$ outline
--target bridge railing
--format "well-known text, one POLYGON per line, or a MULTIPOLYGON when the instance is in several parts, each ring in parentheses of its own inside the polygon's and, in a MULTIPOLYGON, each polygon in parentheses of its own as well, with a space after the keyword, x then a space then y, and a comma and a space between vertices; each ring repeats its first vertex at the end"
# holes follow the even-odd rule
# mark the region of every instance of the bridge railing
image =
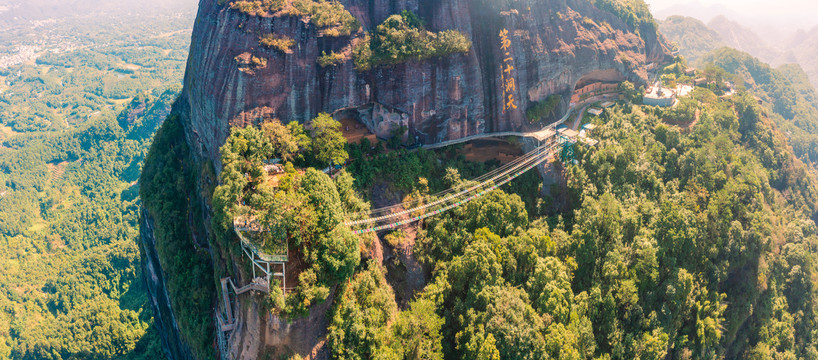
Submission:
POLYGON ((255 218, 243 216, 239 216, 234 219, 233 224, 234 230, 239 237, 243 245, 259 258, 264 261, 269 262, 288 262, 288 244, 286 240, 286 235, 282 236, 277 236, 268 228, 259 223, 255 218), (262 251, 257 244, 264 244, 266 249, 272 249, 273 253, 262 251))
POLYGON ((449 197, 440 202, 433 203, 437 206, 431 206, 426 205, 419 207, 408 209, 395 214, 371 219, 366 223, 372 223, 361 229, 356 230, 353 232, 360 234, 391 229, 430 217, 463 205, 501 186, 542 163, 556 154, 563 146, 558 142, 553 142, 543 151, 537 154, 532 160, 525 163, 521 168, 517 168, 510 172, 483 182, 471 188, 466 192, 459 193, 455 196, 449 197), (407 214, 414 215, 407 218, 397 219, 401 216, 407 214))

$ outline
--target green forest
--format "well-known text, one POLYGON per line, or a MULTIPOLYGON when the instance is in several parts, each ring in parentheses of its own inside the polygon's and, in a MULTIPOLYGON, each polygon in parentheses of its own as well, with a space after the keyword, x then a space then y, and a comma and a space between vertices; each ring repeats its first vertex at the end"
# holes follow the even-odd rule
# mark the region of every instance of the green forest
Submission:
MULTIPOLYGON (((814 169, 796 157, 776 122, 787 108, 774 103, 766 107, 747 90, 722 98, 706 88, 696 88, 688 105, 700 111, 696 125, 686 130, 673 125, 680 110, 620 103, 595 119, 597 147, 577 146, 577 164, 559 164, 567 182, 554 185, 544 199, 537 196, 541 181, 536 172, 451 211, 384 235, 383 246, 395 247, 412 237, 414 254, 430 277, 426 287, 409 299, 398 299, 399 279, 407 266, 396 257, 381 264, 368 253, 375 237, 354 234, 342 224, 342 218, 367 207, 382 186, 409 199, 456 186, 498 164, 465 162, 455 149, 416 152, 354 144, 339 148, 338 124, 324 114, 305 126, 268 119, 256 126, 235 129, 222 149, 222 173, 213 197, 219 246, 225 249, 221 259, 243 259, 229 224, 231 217, 252 211, 279 234, 306 267, 285 299, 273 291, 264 310, 294 318, 306 315, 311 305, 332 300, 327 341, 332 358, 342 359, 655 359, 659 358, 704 359, 731 358, 764 359, 818 359, 816 268, 818 192, 814 169), (285 159, 285 172, 277 186, 263 180, 263 160, 274 157, 285 159), (334 158, 335 164, 349 158, 349 166, 333 179, 318 170, 334 158), (319 142, 330 150, 315 147, 319 135, 335 140, 319 142)), ((158 220, 172 207, 159 196, 144 199, 158 220)), ((208 334, 203 340, 190 333, 203 357, 212 356, 208 334)), ((189 310, 190 321, 201 324, 213 321, 189 310)), ((166 172, 167 177, 146 184, 155 188, 178 176, 166 172)), ((175 156, 168 156, 157 165, 174 168, 175 156)), ((182 243, 188 240, 163 236, 162 241, 182 243)), ((213 271, 221 275, 227 265, 216 263, 213 271)), ((173 218, 161 225, 173 232, 173 218)), ((163 132, 179 126, 167 121, 163 132)))
POLYGON ((433 358, 489 359, 582 358, 654 359, 658 358, 703 359, 717 358, 786 359, 818 357, 818 334, 814 326, 816 311, 816 251, 818 243, 814 221, 818 191, 811 169, 795 158, 762 107, 748 93, 721 100, 705 89, 700 95, 702 116, 688 134, 663 123, 664 114, 658 109, 619 104, 599 120, 596 135, 601 142, 596 149, 579 148, 579 165, 566 167, 568 202, 572 210, 543 216, 528 211, 518 195, 499 190, 464 207, 428 220, 419 230, 415 251, 432 272, 433 280, 405 309, 397 310, 381 266, 365 261, 342 291, 334 306, 329 338, 334 357, 346 359, 375 358, 414 358, 412 354, 424 353, 433 358))
POLYGON ((165 119, 180 89, 190 35, 188 21, 166 16, 132 18, 125 25, 118 16, 95 24, 58 22, 57 29, 70 28, 72 36, 83 37, 81 41, 102 44, 59 53, 47 52, 35 61, 15 66, 0 72, 0 212, 0 311, 0 359, 155 359, 165 357, 155 328, 140 265, 138 177, 154 133, 165 119), (109 31, 110 22, 120 23, 118 31, 109 31))
MULTIPOLYGON (((467 161, 468 144, 434 150, 410 149, 401 144, 406 127, 394 129, 392 139, 347 144, 340 121, 323 112, 303 124, 265 115, 230 131, 215 163, 194 156, 179 97, 190 35, 188 19, 139 19, 74 25, 91 41, 66 52, 46 51, 35 60, 0 71, 0 359, 158 359, 166 357, 146 289, 140 230, 153 235, 180 338, 195 359, 218 359, 214 312, 220 312, 220 278, 249 279, 252 269, 233 227, 235 219, 252 219, 269 231, 250 240, 265 254, 286 254, 295 277, 288 278, 286 297, 274 277, 270 293, 251 292, 237 297, 236 310, 258 309, 261 319, 303 320, 322 310, 322 349, 332 359, 744 359, 763 360, 818 359, 818 96, 801 68, 793 64, 774 68, 740 51, 696 43, 696 63, 705 82, 671 109, 641 105, 635 84, 622 83, 629 101, 621 100, 591 120, 597 146, 576 145, 576 161, 551 160, 548 186, 536 170, 450 211, 379 234, 357 234, 364 227, 344 225, 362 212, 386 204, 431 201, 439 191, 470 186, 471 180, 502 165, 499 160, 467 161), (735 83, 735 94, 723 91, 724 81, 735 83), (107 31, 111 22, 121 25, 120 32, 107 31), (420 288, 408 285, 420 277, 420 288)), ((331 66, 351 55, 358 70, 466 52, 473 46, 458 30, 430 31, 418 16, 408 11, 391 16, 364 35, 361 23, 336 0, 242 0, 223 5, 237 16, 267 17, 282 12, 307 19, 323 37, 365 36, 343 54, 331 52, 309 66, 331 66)), ((593 0, 595 6, 616 16, 646 39, 657 25, 643 1, 593 0)), ((526 119, 533 124, 553 115, 559 95, 527 108, 526 119)), ((690 82, 684 57, 662 69, 667 81, 690 82)), ((258 33, 259 45, 289 50, 296 40, 258 33)), ((262 350, 261 359, 301 359, 285 346, 262 350)), ((524 140, 506 138, 499 141, 524 149, 524 140)), ((683 23, 678 32, 699 26, 683 23)))

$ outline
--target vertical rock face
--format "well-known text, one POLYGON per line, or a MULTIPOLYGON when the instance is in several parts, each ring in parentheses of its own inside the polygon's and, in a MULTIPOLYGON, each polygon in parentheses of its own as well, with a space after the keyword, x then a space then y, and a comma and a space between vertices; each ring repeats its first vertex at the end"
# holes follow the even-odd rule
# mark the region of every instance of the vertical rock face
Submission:
POLYGON ((153 220, 143 207, 140 222, 140 229, 142 260, 144 275, 151 302, 151 307, 154 314, 155 324, 161 334, 162 344, 167 356, 171 360, 193 359, 189 348, 181 339, 177 321, 173 313, 168 293, 166 289, 164 275, 156 249, 153 220))
MULTIPOLYGON (((462 31, 474 44, 468 53, 377 68, 364 72, 356 71, 350 59, 340 64, 323 68, 316 63, 322 52, 349 52, 351 37, 320 36, 317 28, 307 20, 297 16, 248 16, 214 0, 202 0, 194 29, 191 50, 186 74, 184 95, 189 103, 190 124, 186 134, 197 155, 216 161, 219 147, 227 136, 231 121, 243 112, 262 107, 268 107, 273 115, 285 121, 307 121, 319 113, 368 106, 375 110, 391 109, 387 114, 382 111, 367 112, 363 120, 376 130, 390 126, 376 126, 383 121, 400 121, 409 128, 410 135, 427 144, 487 132, 528 130, 533 127, 525 118, 525 109, 551 94, 561 94, 567 100, 580 77, 598 70, 615 70, 633 82, 645 82, 645 63, 663 60, 669 55, 658 34, 636 35, 616 16, 598 9, 584 0, 342 0, 345 7, 362 22, 364 31, 371 30, 391 15, 406 10, 414 11, 425 21, 428 29, 434 31, 453 29, 462 31), (258 44, 259 34, 284 34, 296 41, 290 54, 258 44), (243 54, 267 59, 266 66, 249 71, 240 69, 235 58, 243 54), (503 48, 500 32, 506 33, 511 45, 503 48), (512 77, 515 85, 507 93, 504 88, 512 77), (513 99, 513 106, 509 108, 509 94, 513 99), (503 72, 510 65, 514 70, 503 72)), ((562 112, 568 110, 566 100, 561 105, 562 112)))
MULTIPOLYGON (((340 64, 323 68, 316 61, 323 52, 349 53, 356 34, 344 37, 320 36, 318 29, 307 19, 294 16, 247 16, 216 0, 201 0, 195 25, 182 93, 174 106, 174 116, 178 116, 187 144, 192 153, 191 162, 220 169, 219 150, 233 125, 248 125, 261 115, 271 115, 286 121, 307 121, 321 112, 352 114, 381 136, 388 136, 395 126, 407 126, 410 136, 428 144, 483 133, 539 129, 543 124, 531 125, 526 118, 526 109, 553 94, 563 95, 558 110, 567 112, 570 96, 578 82, 588 80, 628 79, 639 84, 646 80, 645 63, 664 61, 669 55, 659 34, 636 34, 616 16, 600 10, 584 0, 340 0, 361 23, 364 31, 370 31, 391 15, 409 9, 417 14, 431 31, 458 30, 468 37, 473 45, 468 53, 381 67, 364 72, 356 71, 350 56, 340 64), (259 35, 274 33, 296 40, 288 53, 259 46, 259 35), (254 57, 267 59, 251 69, 245 65, 254 57)), ((301 353, 326 354, 319 337, 325 332, 327 302, 314 310, 308 321, 285 323, 260 312, 260 297, 245 297, 241 308, 238 327, 231 336, 228 353, 237 358, 256 358, 270 349, 285 347, 301 353)), ((142 232, 145 270, 156 319, 165 347, 172 359, 192 358, 191 352, 183 340, 171 306, 186 306, 168 298, 163 279, 174 274, 163 274, 150 219, 162 216, 143 209, 142 232)), ((243 264, 247 259, 225 259, 211 233, 196 238, 210 240, 212 262, 218 275, 230 274, 243 284, 250 280, 226 264, 243 264)), ((192 227, 188 233, 197 233, 191 223, 209 224, 209 199, 201 198, 189 202, 203 204, 204 213, 180 226, 192 227)), ((196 179, 195 189, 211 188, 216 174, 196 179)))

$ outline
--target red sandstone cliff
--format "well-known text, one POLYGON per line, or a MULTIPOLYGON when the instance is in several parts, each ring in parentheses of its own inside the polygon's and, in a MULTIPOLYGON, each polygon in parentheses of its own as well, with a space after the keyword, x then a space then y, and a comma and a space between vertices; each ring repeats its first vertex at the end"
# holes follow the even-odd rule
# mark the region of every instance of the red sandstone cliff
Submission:
MULTIPOLYGON (((580 77, 598 70, 614 69, 633 82, 645 82, 645 64, 667 58, 665 47, 659 39, 646 44, 643 38, 658 39, 657 34, 640 37, 615 16, 580 0, 341 0, 347 9, 360 20, 365 30, 372 29, 392 14, 408 9, 418 14, 432 31, 455 29, 465 33, 474 45, 469 53, 378 68, 365 72, 356 71, 351 61, 322 69, 316 62, 322 52, 339 51, 350 45, 351 36, 337 37, 319 36, 318 29, 303 18, 292 16, 252 16, 241 13, 213 0, 202 0, 194 29, 183 93, 189 103, 187 138, 200 155, 215 161, 220 146, 227 136, 231 120, 243 112, 262 107, 284 121, 307 121, 319 112, 333 112, 339 109, 362 108, 357 112, 372 130, 384 133, 394 123, 407 126, 412 136, 429 143, 486 132, 526 130, 525 108, 555 92, 567 99, 580 77), (258 33, 283 34, 297 41, 290 54, 259 46, 258 33), (515 89, 512 93, 516 110, 503 111, 508 100, 502 89, 501 68, 513 57, 515 89), (266 58, 267 65, 250 73, 240 70, 234 58, 242 54, 266 58), (507 29, 511 51, 501 49, 500 32, 507 29)), ((563 112, 567 107, 566 99, 560 107, 563 112)))

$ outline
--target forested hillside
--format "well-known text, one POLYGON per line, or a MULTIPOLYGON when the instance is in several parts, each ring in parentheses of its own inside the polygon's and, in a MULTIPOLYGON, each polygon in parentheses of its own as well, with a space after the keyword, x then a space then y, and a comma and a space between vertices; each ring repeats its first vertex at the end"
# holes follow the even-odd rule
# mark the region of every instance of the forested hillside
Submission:
POLYGON ((816 250, 818 239, 814 222, 818 189, 806 166, 794 158, 765 112, 748 93, 722 100, 706 90, 697 90, 696 98, 701 102, 701 119, 688 133, 662 122, 672 115, 657 108, 623 105, 615 107, 597 122, 598 148, 581 148, 578 165, 566 168, 571 211, 542 217, 527 210, 519 197, 500 190, 465 207, 430 219, 420 229, 414 250, 433 273, 433 281, 402 311, 396 310, 382 267, 365 260, 335 302, 329 336, 333 354, 339 358, 378 357, 411 358, 413 353, 429 353, 434 358, 488 359, 584 358, 653 359, 666 357, 686 359, 729 358, 813 358, 818 355, 818 339, 814 327, 816 307, 816 250))
POLYGON ((0 259, 0 359, 53 359, 86 358, 156 359, 164 357, 145 289, 137 243, 139 206, 137 179, 154 132, 162 124, 179 92, 189 38, 189 21, 171 22, 179 14, 151 19, 113 17, 97 23, 67 20, 55 21, 55 29, 83 29, 88 32, 64 33, 86 42, 74 51, 45 52, 35 61, 0 69, 0 259))
POLYGON ((732 74, 737 75, 743 84, 738 85, 747 87, 753 94, 758 96, 765 108, 769 109, 768 114, 776 125, 786 136, 796 155, 803 160, 818 166, 818 96, 815 89, 810 83, 806 74, 798 65, 785 65, 777 69, 771 67, 748 54, 729 48, 721 48, 702 57, 701 64, 712 64, 732 74))
MULTIPOLYGON (((214 199, 217 214, 231 214, 235 196, 249 198, 242 206, 266 206, 258 213, 272 226, 280 226, 292 235, 290 250, 308 266, 286 298, 271 296, 262 310, 296 319, 305 315, 305 306, 332 300, 327 337, 331 357, 342 359, 390 358, 475 359, 613 358, 617 359, 818 358, 818 333, 813 326, 818 308, 817 268, 818 232, 815 225, 818 196, 814 172, 795 157, 768 111, 748 92, 722 98, 701 87, 692 93, 700 112, 696 124, 685 130, 672 125, 678 111, 620 103, 595 120, 597 147, 579 147, 576 165, 564 164, 566 187, 555 186, 544 202, 531 197, 539 180, 529 178, 417 225, 396 230, 381 238, 352 235, 340 223, 340 215, 365 207, 357 196, 374 200, 386 187, 411 199, 456 185, 486 170, 462 162, 455 151, 405 153, 381 148, 346 146, 355 163, 334 181, 314 170, 298 171, 289 164, 279 188, 259 181, 261 160, 274 155, 294 159, 299 168, 315 165, 313 148, 305 142, 277 141, 271 124, 235 130, 222 150, 225 169, 214 199), (423 265, 430 281, 412 298, 406 298, 407 250, 423 265), (371 254, 374 241, 397 254, 383 260, 371 254), (553 197, 563 197, 569 208, 561 211, 553 197), (349 253, 348 241, 357 241, 359 254, 349 253)), ((169 179, 182 188, 191 174, 169 172, 179 160, 167 155, 149 175, 146 191, 156 190, 148 205, 162 213, 185 216, 185 199, 170 200, 158 189, 169 179), (177 205, 184 211, 167 211, 177 205)), ((161 154, 177 154, 174 137, 162 135, 161 154)), ((161 236, 161 241, 182 251, 186 236, 161 236)), ((163 234, 181 219, 162 218, 163 234)), ((226 228, 217 239, 230 247, 231 236, 226 228)), ((206 321, 187 307, 187 321, 206 321)), ((163 131, 170 135, 178 125, 172 120, 163 131)), ((186 293, 202 307, 200 293, 186 293)), ((204 357, 211 340, 200 339, 204 357)), ((193 166, 183 158, 182 168, 193 166)))
POLYGON ((696 61, 705 54, 720 47, 725 46, 725 43, 719 34, 705 25, 702 21, 694 18, 681 16, 671 16, 663 21, 659 21, 659 29, 669 40, 675 42, 679 49, 681 55, 691 61, 696 61))

